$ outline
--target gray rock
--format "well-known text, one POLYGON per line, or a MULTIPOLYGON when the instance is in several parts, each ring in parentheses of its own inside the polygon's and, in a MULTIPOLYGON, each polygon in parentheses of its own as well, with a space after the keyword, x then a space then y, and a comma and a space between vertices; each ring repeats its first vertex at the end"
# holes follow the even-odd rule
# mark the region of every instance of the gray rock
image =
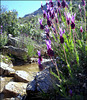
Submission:
POLYGON ((18 58, 23 60, 26 54, 27 57, 27 50, 25 49, 23 49, 11 46, 5 46, 2 48, 3 52, 4 52, 8 54, 10 54, 14 55, 18 58))
POLYGON ((9 64, 7 65, 12 68, 13 66, 12 62, 10 57, 4 55, 0 55, 1 60, 0 58, 1 62, 7 63, 5 64, 9 64))
POLYGON ((3 92, 4 93, 6 97, 15 97, 19 94, 23 95, 26 94, 26 89, 27 83, 17 82, 10 82, 6 85, 5 86, 3 92))
POLYGON ((15 72, 16 71, 8 66, 10 65, 3 63, 5 62, 0 62, 1 63, 0 70, 0 75, 5 75, 10 76, 14 74, 15 72))
POLYGON ((34 78, 35 77, 28 75, 30 74, 25 71, 21 71, 19 70, 15 72, 14 80, 19 82, 23 82, 27 83, 33 80, 34 78))
POLYGON ((29 82, 26 89, 27 93, 27 96, 31 91, 35 91, 36 90, 40 92, 44 91, 46 93, 50 91, 53 91, 54 89, 54 84, 58 84, 59 82, 54 76, 50 74, 49 69, 50 68, 47 68, 42 71, 37 73, 37 74, 34 80, 30 83, 29 82))
POLYGON ((23 41, 23 39, 16 37, 12 37, 12 35, 10 33, 8 36, 8 44, 15 47, 24 48, 26 47, 23 41))
POLYGON ((0 76, 0 94, 3 90, 5 85, 9 82, 13 80, 13 77, 4 77, 0 76))
POLYGON ((34 80, 30 82, 27 86, 26 90, 27 92, 30 91, 35 91, 36 89, 36 80, 34 78, 34 80))

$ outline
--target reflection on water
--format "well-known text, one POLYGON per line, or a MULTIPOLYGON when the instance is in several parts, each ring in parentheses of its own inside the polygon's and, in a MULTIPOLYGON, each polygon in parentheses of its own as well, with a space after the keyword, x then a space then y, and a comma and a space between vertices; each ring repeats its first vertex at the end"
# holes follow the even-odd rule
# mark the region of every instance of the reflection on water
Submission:
POLYGON ((14 66, 13 69, 17 70, 21 70, 29 72, 39 72, 38 64, 36 63, 31 63, 33 64, 28 64, 20 66, 14 66))

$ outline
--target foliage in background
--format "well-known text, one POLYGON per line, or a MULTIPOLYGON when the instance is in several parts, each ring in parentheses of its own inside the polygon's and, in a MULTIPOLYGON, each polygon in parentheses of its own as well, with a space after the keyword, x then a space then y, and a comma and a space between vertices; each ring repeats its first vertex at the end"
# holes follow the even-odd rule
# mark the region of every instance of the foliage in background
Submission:
POLYGON ((6 32, 2 33, 0 35, 0 48, 7 44, 8 39, 7 34, 6 32))

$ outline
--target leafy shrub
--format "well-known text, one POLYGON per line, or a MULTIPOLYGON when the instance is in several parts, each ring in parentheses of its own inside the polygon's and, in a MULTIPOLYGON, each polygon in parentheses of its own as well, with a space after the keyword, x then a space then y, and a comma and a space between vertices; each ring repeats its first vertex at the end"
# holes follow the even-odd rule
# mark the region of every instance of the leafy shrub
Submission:
POLYGON ((7 34, 5 31, 4 33, 0 34, 0 48, 7 44, 8 39, 7 34))

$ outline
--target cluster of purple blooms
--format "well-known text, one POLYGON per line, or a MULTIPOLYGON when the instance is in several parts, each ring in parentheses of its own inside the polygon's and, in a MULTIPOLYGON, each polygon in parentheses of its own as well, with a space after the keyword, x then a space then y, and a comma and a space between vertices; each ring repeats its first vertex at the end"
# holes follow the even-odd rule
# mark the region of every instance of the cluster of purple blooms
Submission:
MULTIPOLYGON (((41 8, 43 12, 43 18, 46 19, 47 23, 48 24, 44 26, 42 23, 43 21, 43 19, 39 19, 40 27, 40 29, 44 30, 46 34, 47 38, 46 42, 47 48, 47 52, 50 57, 54 56, 54 52, 51 47, 51 42, 49 33, 50 31, 50 27, 54 33, 55 35, 57 32, 57 31, 54 24, 56 23, 58 26, 59 21, 58 16, 59 15, 60 20, 61 18, 61 6, 63 8, 67 7, 68 9, 68 5, 66 1, 65 0, 61 0, 63 1, 61 3, 60 0, 57 0, 56 3, 56 7, 54 7, 54 2, 53 4, 52 0, 49 0, 49 2, 46 2, 47 10, 45 10, 47 11, 43 10, 43 6, 41 2, 41 8)), ((76 13, 71 15, 69 12, 64 12, 64 13, 66 20, 68 26, 71 26, 71 29, 75 29, 75 19, 76 13)), ((59 27, 59 33, 58 31, 60 38, 60 43, 63 44, 64 43, 64 39, 63 35, 65 32, 65 28, 63 31, 63 29, 59 27)), ((39 67, 41 67, 40 50, 38 53, 39 57, 38 63, 39 61, 39 67)), ((85 6, 85 2, 86 1, 82 0, 82 5, 85 6)), ((80 28, 80 32, 83 32, 82 25, 80 28)), ((80 7, 79 8, 81 11, 80 7)))
MULTIPOLYGON (((55 34, 57 33, 56 29, 54 25, 55 22, 58 26, 57 22, 58 23, 59 22, 58 17, 58 12, 59 14, 60 19, 61 17, 61 10, 60 12, 61 6, 63 8, 67 7, 68 9, 68 6, 66 2, 64 1, 66 0, 63 0, 61 3, 60 0, 57 0, 56 3, 56 7, 54 7, 54 2, 53 4, 52 0, 50 0, 49 3, 47 2, 46 1, 47 11, 43 10, 43 6, 41 3, 41 8, 43 12, 43 18, 46 19, 47 23, 47 25, 45 26, 42 24, 43 20, 43 19, 40 20, 39 18, 40 28, 41 29, 43 30, 44 28, 47 37, 48 39, 47 41, 46 39, 47 48, 47 52, 49 56, 54 56, 54 53, 51 47, 51 40, 49 38, 49 30, 50 26, 51 28, 55 34)), ((70 13, 68 13, 66 14, 65 12, 65 16, 67 21, 68 26, 70 23, 70 19, 71 21, 71 28, 74 29, 75 29, 75 18, 76 14, 73 15, 72 13, 72 17, 70 13)), ((60 42, 61 43, 63 44, 64 42, 63 33, 66 31, 61 29, 63 28, 59 28, 60 42)))
MULTIPOLYGON (((61 3, 60 0, 56 0, 56 7, 54 7, 54 2, 53 4, 52 0, 49 0, 49 4, 48 2, 46 2, 47 10, 45 10, 47 11, 43 10, 43 6, 41 2, 41 8, 43 12, 43 18, 46 19, 47 23, 48 24, 44 26, 42 23, 43 21, 43 19, 40 20, 39 18, 40 28, 40 29, 44 30, 46 34, 47 38, 48 39, 44 41, 46 41, 47 49, 47 53, 50 57, 54 56, 54 52, 51 47, 51 42, 49 33, 50 31, 50 27, 54 33, 55 34, 57 34, 56 28, 54 24, 56 23, 58 26, 59 21, 58 16, 59 15, 60 20, 61 18, 61 6, 63 8, 67 7, 68 9, 68 5, 66 1, 65 0, 61 0, 63 1, 61 3)), ((68 12, 64 12, 65 18, 66 18, 66 22, 69 27, 71 26, 72 27, 70 28, 74 30, 75 28, 75 20, 76 12, 74 15, 73 13, 71 14, 68 12)), ((63 34, 65 33, 65 29, 63 29, 59 27, 59 32, 58 33, 60 37, 60 43, 63 44, 64 42, 63 34)), ((42 69, 43 69, 42 65, 41 64, 42 59, 41 54, 40 50, 39 52, 38 50, 38 55, 39 59, 38 60, 39 68, 42 69)), ((72 97, 73 95, 71 88, 69 91, 70 96, 72 97)), ((85 6, 85 2, 86 1, 82 0, 82 6, 85 6)), ((82 33, 83 32, 82 25, 80 28, 80 32, 82 33)), ((79 5, 79 9, 81 13, 81 9, 79 5)))
MULTIPOLYGON (((44 28, 47 37, 49 40, 49 29, 51 26, 51 28, 55 34, 57 33, 56 29, 54 25, 56 23, 58 25, 57 23, 59 23, 58 15, 58 13, 61 20, 61 6, 63 8, 67 7, 68 9, 68 5, 66 1, 65 0, 61 0, 63 1, 61 3, 60 0, 57 0, 56 3, 56 7, 54 7, 54 2, 53 4, 52 0, 49 0, 49 2, 50 3, 46 2, 47 8, 46 12, 44 9, 43 11, 43 7, 42 3, 41 6, 43 13, 43 18, 46 19, 47 23, 47 26, 45 26, 42 24, 43 20, 43 19, 40 20, 39 18, 40 28, 41 29, 43 30, 44 28)), ((64 13, 66 19, 67 25, 71 26, 71 29, 75 29, 75 19, 76 13, 71 15, 69 12, 64 12, 64 13)), ((60 39, 60 43, 64 43, 63 33, 66 31, 61 29, 63 28, 59 28, 60 33, 59 31, 60 39)), ((82 5, 85 6, 85 2, 86 1, 82 0, 82 5)), ((80 32, 83 32, 82 27, 81 25, 80 30, 80 32)), ((49 51, 48 48, 47 50, 49 51)), ((51 53, 50 56, 52 55, 51 53)))
POLYGON ((42 59, 40 50, 39 52, 38 50, 38 56, 39 60, 38 58, 39 69, 42 70, 43 70, 43 67, 41 63, 42 59))

